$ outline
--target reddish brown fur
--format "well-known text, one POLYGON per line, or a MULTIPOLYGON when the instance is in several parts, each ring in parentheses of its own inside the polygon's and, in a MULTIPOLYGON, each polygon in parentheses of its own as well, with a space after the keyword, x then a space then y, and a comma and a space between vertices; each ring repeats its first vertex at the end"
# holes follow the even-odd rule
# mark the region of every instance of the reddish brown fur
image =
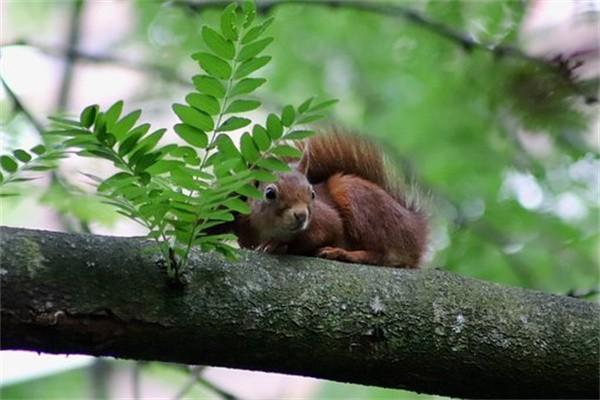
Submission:
MULTIPOLYGON (((278 194, 276 200, 251 201, 251 216, 237 218, 234 230, 238 234, 240 246, 269 252, 315 256, 351 262, 413 268, 418 266, 426 249, 427 223, 423 214, 408 204, 384 168, 383 153, 378 147, 362 138, 335 132, 315 136, 302 146, 305 155, 298 165, 297 171, 281 175, 274 186, 278 194), (302 213, 307 209, 308 223, 305 229, 295 230, 293 213, 302 213), (312 199, 310 193, 314 189, 317 198, 312 199)), ((262 184, 259 188, 264 191, 269 186, 262 184)))

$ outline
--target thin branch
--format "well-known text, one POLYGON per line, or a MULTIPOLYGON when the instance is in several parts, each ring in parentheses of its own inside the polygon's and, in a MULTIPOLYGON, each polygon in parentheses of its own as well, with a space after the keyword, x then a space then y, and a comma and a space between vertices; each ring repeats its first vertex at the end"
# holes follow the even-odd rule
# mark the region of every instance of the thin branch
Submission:
POLYGON ((134 400, 142 400, 141 387, 141 374, 143 366, 147 363, 140 361, 136 361, 131 368, 132 396, 134 400))
POLYGON ((12 103, 16 113, 21 113, 28 120, 38 133, 40 136, 40 138, 44 131, 43 126, 23 104, 19 98, 8 85, 2 77, 0 77, 0 80, 4 89, 6 92, 12 103))
POLYGON ((71 57, 76 60, 80 60, 98 64, 109 64, 128 69, 137 71, 141 71, 145 73, 158 74, 163 80, 177 83, 183 86, 189 87, 193 86, 190 80, 178 74, 174 68, 156 63, 151 63, 123 58, 113 54, 94 54, 78 48, 72 47, 60 48, 47 46, 26 41, 21 40, 13 43, 7 44, 0 47, 16 46, 14 45, 33 47, 47 55, 58 58, 71 57))
MULTIPOLYGON (((469 34, 449 26, 411 8, 394 3, 367 1, 339 0, 325 0, 321 1, 305 0, 262 0, 257 2, 257 12, 266 13, 276 6, 294 4, 298 5, 319 6, 334 8, 354 9, 390 17, 401 18, 438 36, 457 44, 467 52, 478 50, 493 54, 497 58, 509 57, 526 61, 553 72, 567 83, 577 95, 584 97, 587 104, 598 102, 597 96, 585 93, 577 86, 572 74, 577 67, 566 61, 564 57, 558 56, 550 60, 544 58, 532 56, 520 49, 506 44, 481 42, 469 34)), ((166 3, 182 7, 194 12, 198 12, 210 8, 222 8, 227 5, 227 2, 216 0, 171 0, 166 3)))
MULTIPOLYGON (((510 56, 541 64, 548 66, 546 60, 530 56, 521 50, 508 45, 482 43, 468 34, 455 29, 431 18, 409 7, 391 3, 370 1, 334 0, 315 1, 309 0, 262 0, 257 2, 257 12, 266 13, 277 6, 294 4, 298 5, 319 6, 334 8, 354 9, 391 17, 401 18, 425 29, 441 37, 456 43, 468 52, 477 49, 490 52, 499 57, 510 56)), ((228 4, 218 0, 171 0, 172 5, 184 7, 195 13, 210 8, 222 8, 228 4)))
MULTIPOLYGON (((67 52, 64 62, 64 66, 61 78, 61 82, 57 104, 57 111, 62 112, 68 108, 68 100, 70 96, 73 79, 73 75, 76 59, 72 54, 67 52)), ((67 40, 68 48, 77 48, 80 40, 80 35, 82 19, 82 14, 85 2, 82 0, 76 0, 72 5, 71 10, 71 14, 69 22, 69 28, 67 40)))
POLYGON ((595 287, 597 288, 585 289, 573 289, 566 293, 567 296, 575 298, 587 298, 595 296, 600 294, 600 287, 595 287))
POLYGON ((226 400, 238 400, 238 397, 217 386, 213 383, 205 379, 201 375, 204 370, 205 370, 206 366, 195 366, 190 368, 190 380, 183 386, 179 392, 175 395, 174 400, 178 400, 183 399, 186 394, 198 383, 204 386, 210 390, 216 393, 226 400))
POLYGON ((104 400, 109 398, 109 386, 112 368, 112 364, 107 360, 103 358, 96 358, 89 367, 88 370, 90 386, 90 397, 99 400, 104 400))

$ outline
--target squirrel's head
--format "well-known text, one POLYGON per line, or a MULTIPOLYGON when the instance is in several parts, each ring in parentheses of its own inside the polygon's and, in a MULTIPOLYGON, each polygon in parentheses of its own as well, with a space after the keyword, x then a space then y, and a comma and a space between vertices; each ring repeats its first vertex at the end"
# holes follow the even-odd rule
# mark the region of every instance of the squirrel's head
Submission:
POLYGON ((297 170, 287 173, 279 174, 276 183, 260 183, 257 188, 263 193, 262 200, 251 200, 252 213, 251 214, 252 222, 264 236, 261 240, 267 240, 274 239, 285 240, 306 229, 309 225, 312 213, 312 205, 315 198, 315 192, 302 171, 297 170))

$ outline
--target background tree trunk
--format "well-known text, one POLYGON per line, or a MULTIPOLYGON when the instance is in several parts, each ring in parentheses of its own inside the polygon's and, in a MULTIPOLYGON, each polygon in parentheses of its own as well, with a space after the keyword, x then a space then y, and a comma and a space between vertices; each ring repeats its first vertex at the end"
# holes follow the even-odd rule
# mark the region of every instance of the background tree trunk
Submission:
POLYGON ((1 348, 60 353, 74 353, 221 366, 287 373, 467 398, 497 397, 598 398, 599 390, 600 305, 591 302, 489 283, 431 269, 417 271, 344 264, 312 258, 278 257, 242 251, 238 261, 228 261, 215 254, 192 254, 189 285, 182 289, 171 287, 158 265, 159 258, 151 249, 152 243, 142 239, 58 233, 1 227, 1 348))

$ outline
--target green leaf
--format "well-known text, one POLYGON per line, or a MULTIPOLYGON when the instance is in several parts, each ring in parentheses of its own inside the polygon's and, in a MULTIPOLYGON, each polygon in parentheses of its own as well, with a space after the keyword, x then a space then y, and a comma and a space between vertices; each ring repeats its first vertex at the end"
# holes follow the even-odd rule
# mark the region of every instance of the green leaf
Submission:
POLYGON ((40 144, 41 145, 37 145, 30 149, 30 151, 37 155, 41 155, 45 153, 46 152, 46 148, 45 146, 40 144))
POLYGON ((103 112, 98 112, 96 116, 96 118, 94 126, 93 134, 100 138, 105 135, 107 131, 106 120, 103 112))
POLYGON ((303 154, 303 152, 297 148, 292 146, 286 145, 279 145, 275 147, 269 152, 279 157, 287 157, 300 158, 303 154))
POLYGON ((59 130, 53 130, 44 132, 44 134, 49 135, 71 136, 86 135, 87 135, 91 136, 90 132, 86 130, 80 129, 63 129, 59 130))
POLYGON ((32 158, 30 154, 25 151, 21 149, 18 149, 13 151, 13 154, 16 159, 24 163, 29 162, 32 158))
POLYGON ((311 136, 314 135, 314 131, 310 130, 297 130, 289 133, 284 136, 284 139, 289 140, 300 140, 311 136))
POLYGON ((98 139, 105 145, 110 148, 111 148, 115 145, 116 141, 116 140, 115 136, 109 133, 105 133, 103 134, 98 136, 98 139))
POLYGON ((124 117, 115 124, 110 131, 116 138, 119 142, 122 140, 127 132, 134 127, 135 124, 141 115, 141 110, 137 110, 130 113, 124 117))
POLYGON ((229 105, 226 110, 224 114, 243 112, 251 111, 257 109, 262 104, 258 101, 254 100, 236 100, 229 105))
POLYGON ((182 161, 174 160, 159 160, 154 164, 150 167, 145 170, 152 175, 158 175, 163 173, 172 171, 173 169, 178 168, 185 165, 182 161))
POLYGON ((251 28, 243 37, 241 43, 244 45, 253 41, 259 37, 268 27, 273 22, 274 18, 270 17, 272 18, 267 19, 262 25, 251 28))
POLYGON ((330 100, 324 101, 310 108, 310 111, 313 112, 329 107, 338 102, 338 100, 336 99, 332 99, 330 100))
POLYGON ((230 137, 226 134, 221 134, 216 139, 217 148, 225 155, 231 157, 238 157, 240 154, 237 148, 230 137))
POLYGON ((226 38, 230 40, 235 41, 238 37, 238 32, 236 24, 236 15, 235 15, 237 7, 236 3, 230 3, 224 10, 221 15, 221 31, 226 38))
POLYGON ((257 165, 261 167, 271 171, 282 172, 287 172, 291 169, 288 165, 281 161, 273 157, 262 159, 257 162, 257 165))
POLYGON ((298 109, 299 113, 305 113, 310 107, 314 98, 311 97, 301 104, 298 109))
POLYGON ((174 104, 172 107, 174 111, 180 119, 184 123, 204 131, 210 131, 214 128, 214 124, 212 118, 207 114, 194 108, 185 105, 179 104, 174 104))
POLYGON ((59 117, 52 116, 47 118, 51 119, 50 120, 60 125, 64 125, 73 127, 80 128, 82 127, 81 123, 78 121, 73 120, 59 117))
POLYGON ((246 78, 236 83, 231 92, 231 96, 235 96, 237 95, 251 93, 266 82, 266 79, 262 78, 246 78))
POLYGON ((282 124, 280 120, 276 115, 272 113, 268 115, 266 125, 267 132, 271 139, 275 140, 281 137, 283 132, 283 128, 282 124))
POLYGON ((261 191, 260 191, 252 185, 250 184, 246 184, 236 189, 236 193, 237 193, 248 198, 252 198, 260 200, 260 198, 261 200, 263 195, 261 191))
POLYGON ((106 125, 109 130, 113 128, 121 113, 123 109, 123 101, 116 101, 105 113, 105 121, 106 125))
POLYGON ((85 108, 80 115, 80 121, 83 126, 87 128, 91 127, 95 121, 96 115, 99 109, 98 105, 93 105, 85 108))
POLYGON ((135 170, 136 174, 140 174, 142 172, 147 168, 153 164, 159 159, 161 153, 155 152, 151 153, 146 154, 140 158, 137 162, 135 166, 135 170))
POLYGON ((145 124, 138 127, 131 131, 127 137, 120 145, 118 151, 119 156, 123 157, 133 150, 139 140, 149 129, 150 125, 149 124, 145 124))
POLYGON ((210 220, 229 221, 233 221, 235 219, 233 215, 229 212, 223 211, 215 211, 204 215, 205 220, 210 220))
POLYGON ((193 176, 188 173, 185 169, 179 168, 171 170, 170 174, 173 179, 177 185, 183 188, 190 190, 198 190, 200 186, 196 181, 193 176))
POLYGON ((176 124, 174 127, 175 132, 186 142, 191 145, 201 148, 205 148, 208 144, 208 137, 206 133, 202 130, 196 128, 192 126, 184 124, 176 124))
POLYGON ((231 210, 239 212, 243 214, 249 214, 251 210, 248 204, 240 199, 240 198, 235 197, 227 200, 223 202, 223 205, 231 210))
POLYGON ((131 182, 135 180, 134 176, 126 172, 118 172, 101 182, 97 189, 99 192, 103 192, 118 185, 128 182, 131 182))
POLYGON ((26 167, 25 166, 24 170, 33 171, 48 171, 54 169, 55 167, 51 165, 34 165, 26 167))
POLYGON ((240 79, 263 67, 271 60, 271 56, 262 56, 264 57, 253 58, 246 61, 241 64, 237 69, 234 75, 234 79, 240 79))
POLYGON ((212 77, 204 75, 195 75, 192 79, 194 86, 201 92, 212 96, 218 99, 223 98, 225 94, 225 88, 222 83, 218 80, 212 77))
POLYGON ((231 60, 234 58, 235 53, 235 49, 233 43, 224 38, 223 36, 208 26, 204 26, 202 30, 202 36, 207 46, 219 56, 226 59, 231 60))
POLYGON ((115 163, 119 165, 120 161, 111 151, 104 149, 98 148, 96 149, 88 149, 78 152, 77 154, 84 157, 96 157, 106 159, 115 163))
POLYGON ((6 171, 10 173, 14 173, 17 169, 18 168, 18 164, 9 156, 4 155, 0 157, 0 166, 6 171))
POLYGON ((256 56, 262 52, 273 40, 272 36, 264 39, 254 42, 244 46, 240 51, 237 57, 237 61, 244 61, 256 56))
POLYGON ((255 143, 260 151, 267 151, 271 144, 271 140, 266 130, 262 126, 257 124, 253 128, 252 135, 255 143))
POLYGON ((303 117, 298 120, 298 124, 305 124, 313 122, 320 119, 324 118, 324 116, 319 114, 311 114, 313 115, 308 115, 303 117))
POLYGON ((248 163, 252 163, 256 161, 260 156, 257 147, 254 142, 252 138, 248 132, 245 132, 242 136, 240 142, 240 149, 242 154, 244 158, 248 163))
POLYGON ((294 108, 290 105, 288 105, 283 108, 281 120, 283 125, 287 127, 291 126, 293 123, 295 119, 295 113, 294 108))
POLYGON ((142 140, 136 145, 136 149, 141 149, 147 152, 153 149, 164 135, 167 129, 162 128, 158 129, 146 137, 142 140))
POLYGON ((221 125, 217 130, 219 132, 226 131, 230 131, 234 130, 239 129, 248 125, 252 122, 248 119, 247 118, 235 117, 231 117, 228 119, 223 123, 221 125))
POLYGON ((187 146, 178 146, 169 152, 173 156, 178 158, 182 158, 187 164, 193 165, 197 165, 201 164, 196 151, 193 147, 187 146))
POLYGON ((256 6, 253 0, 247 0, 242 3, 242 8, 244 13, 245 19, 243 26, 245 28, 249 27, 256 15, 256 6))
MULTIPOLYGON (((256 180, 263 182, 274 182, 278 180, 277 176, 268 171, 262 170, 253 170, 252 173, 251 177, 256 180)), ((262 193, 261 196, 262 198, 262 193)))
POLYGON ((222 79, 228 79, 231 77, 232 71, 231 67, 228 62, 216 56, 209 53, 203 52, 199 52, 192 55, 192 58, 198 61, 200 65, 209 75, 222 79))
POLYGON ((205 95, 197 93, 191 93, 186 96, 186 102, 193 107, 200 110, 205 112, 210 115, 217 115, 220 111, 220 105, 218 100, 214 97, 209 95, 205 95))

